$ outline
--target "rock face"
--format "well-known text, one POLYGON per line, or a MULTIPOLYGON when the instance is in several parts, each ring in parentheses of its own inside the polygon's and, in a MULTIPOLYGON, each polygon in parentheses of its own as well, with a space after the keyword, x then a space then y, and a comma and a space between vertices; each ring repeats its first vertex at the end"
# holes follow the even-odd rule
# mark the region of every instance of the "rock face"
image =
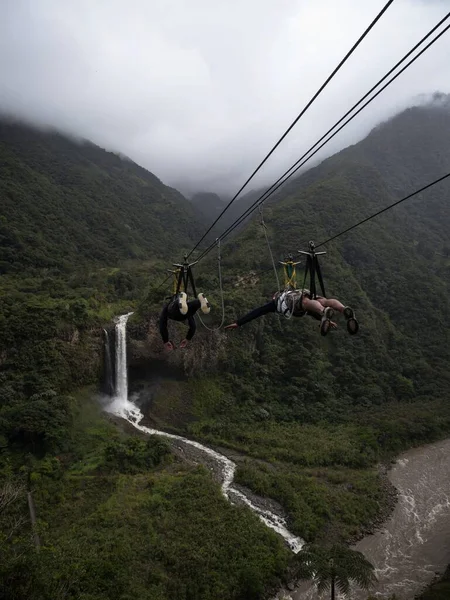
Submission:
MULTIPOLYGON (((128 334, 128 363, 131 368, 146 369, 152 362, 157 361, 164 370, 173 370, 174 374, 183 374, 187 376, 191 376, 214 372, 218 367, 219 358, 224 347, 225 337, 220 331, 210 332, 204 329, 201 323, 197 321, 197 332, 185 350, 177 348, 175 351, 169 352, 164 348, 159 331, 158 317, 153 315, 147 322, 129 325, 128 334)), ((169 332, 176 345, 183 339, 187 329, 184 323, 169 322, 169 332)))

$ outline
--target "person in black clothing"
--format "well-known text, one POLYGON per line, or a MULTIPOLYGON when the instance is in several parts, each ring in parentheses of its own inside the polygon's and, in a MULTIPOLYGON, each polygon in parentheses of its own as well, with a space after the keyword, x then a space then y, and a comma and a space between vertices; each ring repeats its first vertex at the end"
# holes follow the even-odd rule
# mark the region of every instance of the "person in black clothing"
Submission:
POLYGON ((225 329, 233 329, 241 326, 265 314, 278 312, 288 318, 308 315, 320 321, 320 327, 321 335, 326 335, 330 329, 336 328, 337 324, 331 320, 335 310, 343 314, 347 321, 347 330, 352 335, 356 334, 359 329, 359 325, 355 317, 355 313, 350 307, 346 307, 339 301, 335 299, 328 299, 323 297, 311 298, 311 292, 305 289, 301 290, 297 290, 289 289, 275 294, 270 302, 253 310, 233 323, 225 327, 225 329))
POLYGON ((163 309, 160 316, 159 325, 160 333, 166 349, 170 351, 175 348, 174 343, 169 340, 168 325, 168 318, 180 322, 187 320, 189 325, 189 329, 185 339, 180 344, 180 348, 185 348, 194 335, 196 330, 196 325, 194 317, 195 314, 200 308, 204 314, 208 314, 210 310, 210 306, 206 298, 203 293, 198 294, 197 299, 188 302, 186 293, 182 292, 173 297, 168 303, 164 305, 163 309))

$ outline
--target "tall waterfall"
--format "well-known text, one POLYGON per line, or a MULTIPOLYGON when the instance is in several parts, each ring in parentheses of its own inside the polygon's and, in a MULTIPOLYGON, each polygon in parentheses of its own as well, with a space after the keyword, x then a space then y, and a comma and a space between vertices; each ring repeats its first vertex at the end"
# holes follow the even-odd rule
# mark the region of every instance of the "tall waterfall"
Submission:
POLYGON ((225 497, 232 503, 237 501, 246 505, 259 516, 263 523, 281 535, 294 553, 298 552, 302 547, 304 543, 302 539, 295 536, 289 532, 284 519, 268 510, 259 507, 242 492, 232 485, 236 468, 236 464, 225 456, 195 441, 184 438, 180 436, 149 428, 140 424, 144 417, 139 408, 128 399, 127 365, 126 346, 126 327, 128 319, 132 312, 117 318, 116 325, 116 339, 115 343, 116 357, 116 382, 115 397, 107 410, 125 419, 139 430, 150 435, 158 435, 192 447, 214 459, 220 467, 222 483, 222 491, 225 497))
POLYGON ((115 388, 113 378, 113 370, 111 354, 110 338, 107 330, 103 328, 104 336, 104 389, 106 393, 110 396, 114 395, 115 388))
POLYGON ((124 404, 126 404, 128 397, 127 357, 126 348, 126 329, 128 318, 134 313, 130 312, 117 318, 115 328, 116 336, 116 371, 115 394, 115 399, 124 404))

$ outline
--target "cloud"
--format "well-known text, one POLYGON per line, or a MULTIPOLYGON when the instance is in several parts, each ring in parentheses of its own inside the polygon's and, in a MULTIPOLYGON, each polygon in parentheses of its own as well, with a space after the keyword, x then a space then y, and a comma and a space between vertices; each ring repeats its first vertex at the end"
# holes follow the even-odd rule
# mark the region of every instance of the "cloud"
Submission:
MULTIPOLYGON (((0 109, 42 124, 50 124, 127 155, 170 184, 192 190, 207 189, 233 194, 288 126, 384 4, 384 0, 276 0, 95 0, 3 0, 0 27, 0 109)), ((253 187, 272 181, 327 130, 348 108, 448 11, 448 0, 396 0, 355 54, 317 100, 254 183, 253 187)), ((322 157, 362 138, 376 123, 411 104, 418 94, 437 91, 450 92, 450 33, 441 40, 334 140, 322 157)))

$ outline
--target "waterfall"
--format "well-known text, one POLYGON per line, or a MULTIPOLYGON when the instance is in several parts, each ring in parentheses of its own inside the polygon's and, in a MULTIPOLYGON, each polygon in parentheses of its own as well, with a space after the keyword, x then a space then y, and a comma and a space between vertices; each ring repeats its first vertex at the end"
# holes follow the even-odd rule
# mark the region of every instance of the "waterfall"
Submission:
POLYGON ((110 396, 114 396, 115 388, 113 378, 113 368, 111 354, 111 349, 109 335, 107 330, 103 328, 104 336, 104 389, 106 393, 110 396))
POLYGON ((222 486, 222 493, 230 502, 237 501, 246 505, 259 516, 263 523, 281 535, 294 553, 299 552, 305 541, 295 536, 288 530, 284 519, 268 510, 259 507, 242 492, 232 485, 236 469, 236 464, 225 456, 197 442, 180 436, 149 428, 140 424, 144 416, 136 405, 128 399, 127 365, 126 348, 126 327, 128 318, 133 312, 116 318, 116 338, 115 342, 116 358, 116 379, 115 396, 107 410, 112 413, 125 419, 137 429, 149 435, 158 435, 195 448, 215 460, 221 466, 222 486))
POLYGON ((128 318, 134 313, 130 312, 117 318, 115 327, 116 339, 116 370, 115 393, 115 398, 119 403, 126 404, 128 399, 127 357, 126 348, 126 329, 128 318))

